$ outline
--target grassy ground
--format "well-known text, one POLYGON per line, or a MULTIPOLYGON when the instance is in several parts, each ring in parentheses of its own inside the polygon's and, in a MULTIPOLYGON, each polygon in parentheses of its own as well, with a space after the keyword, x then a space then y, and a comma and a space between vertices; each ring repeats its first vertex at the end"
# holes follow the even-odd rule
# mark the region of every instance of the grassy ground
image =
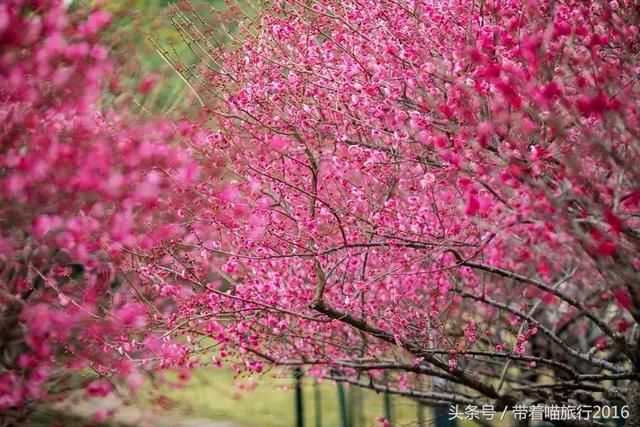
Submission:
MULTIPOLYGON (((290 427, 296 426, 293 380, 290 375, 270 373, 252 378, 236 378, 231 370, 206 368, 195 370, 191 379, 184 385, 178 388, 169 386, 153 387, 149 384, 132 400, 123 401, 116 393, 105 397, 87 399, 83 391, 79 390, 63 401, 52 405, 44 406, 31 416, 27 425, 35 427, 93 425, 97 427, 290 427), (110 412, 110 417, 102 423, 91 422, 94 414, 101 410, 110 412)), ((304 422, 305 427, 342 427, 337 384, 325 381, 317 389, 313 379, 305 378, 303 382, 304 422), (316 418, 314 395, 319 390, 321 399, 320 406, 321 421, 316 418)), ((384 399, 382 394, 353 387, 345 387, 346 401, 353 401, 359 392, 361 405, 347 405, 347 414, 352 420, 351 427, 376 427, 380 425, 377 419, 384 414, 384 399)), ((413 400, 394 396, 392 400, 393 427, 418 426, 417 405, 413 400)), ((434 426, 434 420, 430 409, 424 408, 424 426, 434 426)), ((457 425, 467 427, 472 424, 467 422, 457 425)))
MULTIPOLYGON (((234 421, 246 427, 273 427, 294 426, 295 418, 293 379, 280 373, 272 372, 255 379, 234 379, 233 371, 222 369, 201 369, 195 371, 193 376, 184 388, 168 391, 167 396, 175 400, 178 405, 176 409, 186 416, 234 421)), ((322 425, 327 427, 341 426, 337 386, 332 382, 326 382, 320 385, 322 425)), ((353 424, 359 427, 378 426, 376 418, 384 415, 383 395, 367 390, 362 390, 363 424, 353 424)), ((394 425, 398 427, 403 426, 417 425, 417 406, 412 400, 393 396, 394 425)), ((315 427, 314 394, 314 387, 312 378, 304 378, 303 397, 305 409, 305 426, 315 427)), ((353 396, 354 391, 346 386, 346 397, 353 396)), ((426 416, 430 425, 434 423, 428 410, 426 416)))

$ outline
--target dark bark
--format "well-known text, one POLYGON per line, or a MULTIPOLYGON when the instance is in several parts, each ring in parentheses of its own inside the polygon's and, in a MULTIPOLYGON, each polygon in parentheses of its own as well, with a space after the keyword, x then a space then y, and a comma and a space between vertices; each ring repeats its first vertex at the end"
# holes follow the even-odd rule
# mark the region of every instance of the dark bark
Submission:
POLYGON ((629 407, 629 416, 625 422, 625 426, 632 427, 640 427, 640 381, 634 380, 630 381, 627 395, 627 403, 629 407))

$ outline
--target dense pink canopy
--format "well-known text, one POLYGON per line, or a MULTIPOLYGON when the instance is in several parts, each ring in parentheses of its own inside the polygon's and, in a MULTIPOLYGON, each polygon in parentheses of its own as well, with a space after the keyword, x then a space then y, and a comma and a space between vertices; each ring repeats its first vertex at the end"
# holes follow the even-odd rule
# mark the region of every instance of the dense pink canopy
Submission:
MULTIPOLYGON (((598 380, 633 377, 632 368, 637 362, 635 328, 640 306, 638 211, 640 201, 639 160, 638 11, 633 2, 531 1, 321 1, 271 3, 253 22, 242 21, 234 46, 217 49, 186 28, 203 60, 199 85, 214 131, 200 153, 215 169, 200 188, 203 200, 193 209, 190 238, 178 258, 188 279, 204 291, 182 301, 181 314, 221 344, 224 353, 238 355, 249 370, 261 371, 263 362, 308 364, 314 373, 440 402, 468 402, 477 393, 492 401, 515 403, 529 398, 550 401, 549 388, 535 386, 536 378, 549 375, 558 391, 553 399, 579 399, 584 387, 602 388, 598 380), (445 388, 432 388, 421 373, 447 378, 445 388), (597 383, 563 388, 563 381, 588 379, 597 383)), ((188 20, 188 13, 177 13, 178 19, 188 20)))
POLYGON ((95 33, 108 19, 98 11, 81 24, 70 21, 58 2, 11 1, 0 6, 0 275, 0 345, 10 349, 0 368, 0 408, 19 409, 49 393, 58 368, 97 372, 100 378, 86 389, 93 396, 110 393, 112 377, 125 375, 134 389, 141 369, 227 362, 250 372, 262 372, 266 364, 305 365, 309 373, 439 403, 494 404, 639 401, 637 324, 640 319, 640 187, 639 36, 640 12, 633 1, 299 1, 270 1, 255 19, 242 21, 226 43, 207 38, 207 25, 184 5, 173 10, 173 21, 202 61, 200 69, 178 67, 204 105, 198 122, 131 124, 126 114, 101 113, 97 103, 103 76, 110 70, 104 49, 95 43, 95 33), (174 127, 185 144, 174 144, 174 127))

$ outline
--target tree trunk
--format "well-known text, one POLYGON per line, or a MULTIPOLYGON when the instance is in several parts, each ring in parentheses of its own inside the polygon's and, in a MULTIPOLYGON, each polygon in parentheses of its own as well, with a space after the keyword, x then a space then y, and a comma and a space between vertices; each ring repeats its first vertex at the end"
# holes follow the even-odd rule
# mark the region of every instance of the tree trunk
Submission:
POLYGON ((629 390, 627 396, 627 403, 629 407, 629 417, 625 421, 625 426, 630 427, 640 427, 640 381, 636 380, 630 382, 629 386, 629 390))

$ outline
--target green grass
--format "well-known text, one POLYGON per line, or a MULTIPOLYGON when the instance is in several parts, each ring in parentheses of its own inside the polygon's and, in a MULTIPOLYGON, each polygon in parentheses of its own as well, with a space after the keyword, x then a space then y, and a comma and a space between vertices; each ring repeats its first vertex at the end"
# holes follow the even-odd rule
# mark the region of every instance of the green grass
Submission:
MULTIPOLYGON (((166 390, 166 395, 178 404, 177 410, 185 416, 237 422, 246 427, 279 427, 294 426, 295 418, 293 381, 292 376, 273 371, 253 379, 241 378, 237 380, 231 370, 203 368, 195 371, 192 378, 183 388, 166 390), (242 390, 238 385, 248 386, 251 390, 242 390)), ((321 399, 322 425, 328 427, 340 426, 340 417, 337 386, 334 382, 326 381, 320 385, 321 399)), ((383 395, 370 390, 361 389, 365 426, 378 426, 377 417, 383 416, 383 395)), ((409 399, 393 396, 394 425, 398 427, 403 426, 417 425, 417 407, 415 402, 409 399)), ((314 387, 312 378, 304 378, 303 399, 305 410, 305 426, 315 427, 314 398, 314 387)), ((347 386, 347 397, 354 392, 347 386)), ((426 414, 427 419, 432 418, 428 410, 426 414)))

